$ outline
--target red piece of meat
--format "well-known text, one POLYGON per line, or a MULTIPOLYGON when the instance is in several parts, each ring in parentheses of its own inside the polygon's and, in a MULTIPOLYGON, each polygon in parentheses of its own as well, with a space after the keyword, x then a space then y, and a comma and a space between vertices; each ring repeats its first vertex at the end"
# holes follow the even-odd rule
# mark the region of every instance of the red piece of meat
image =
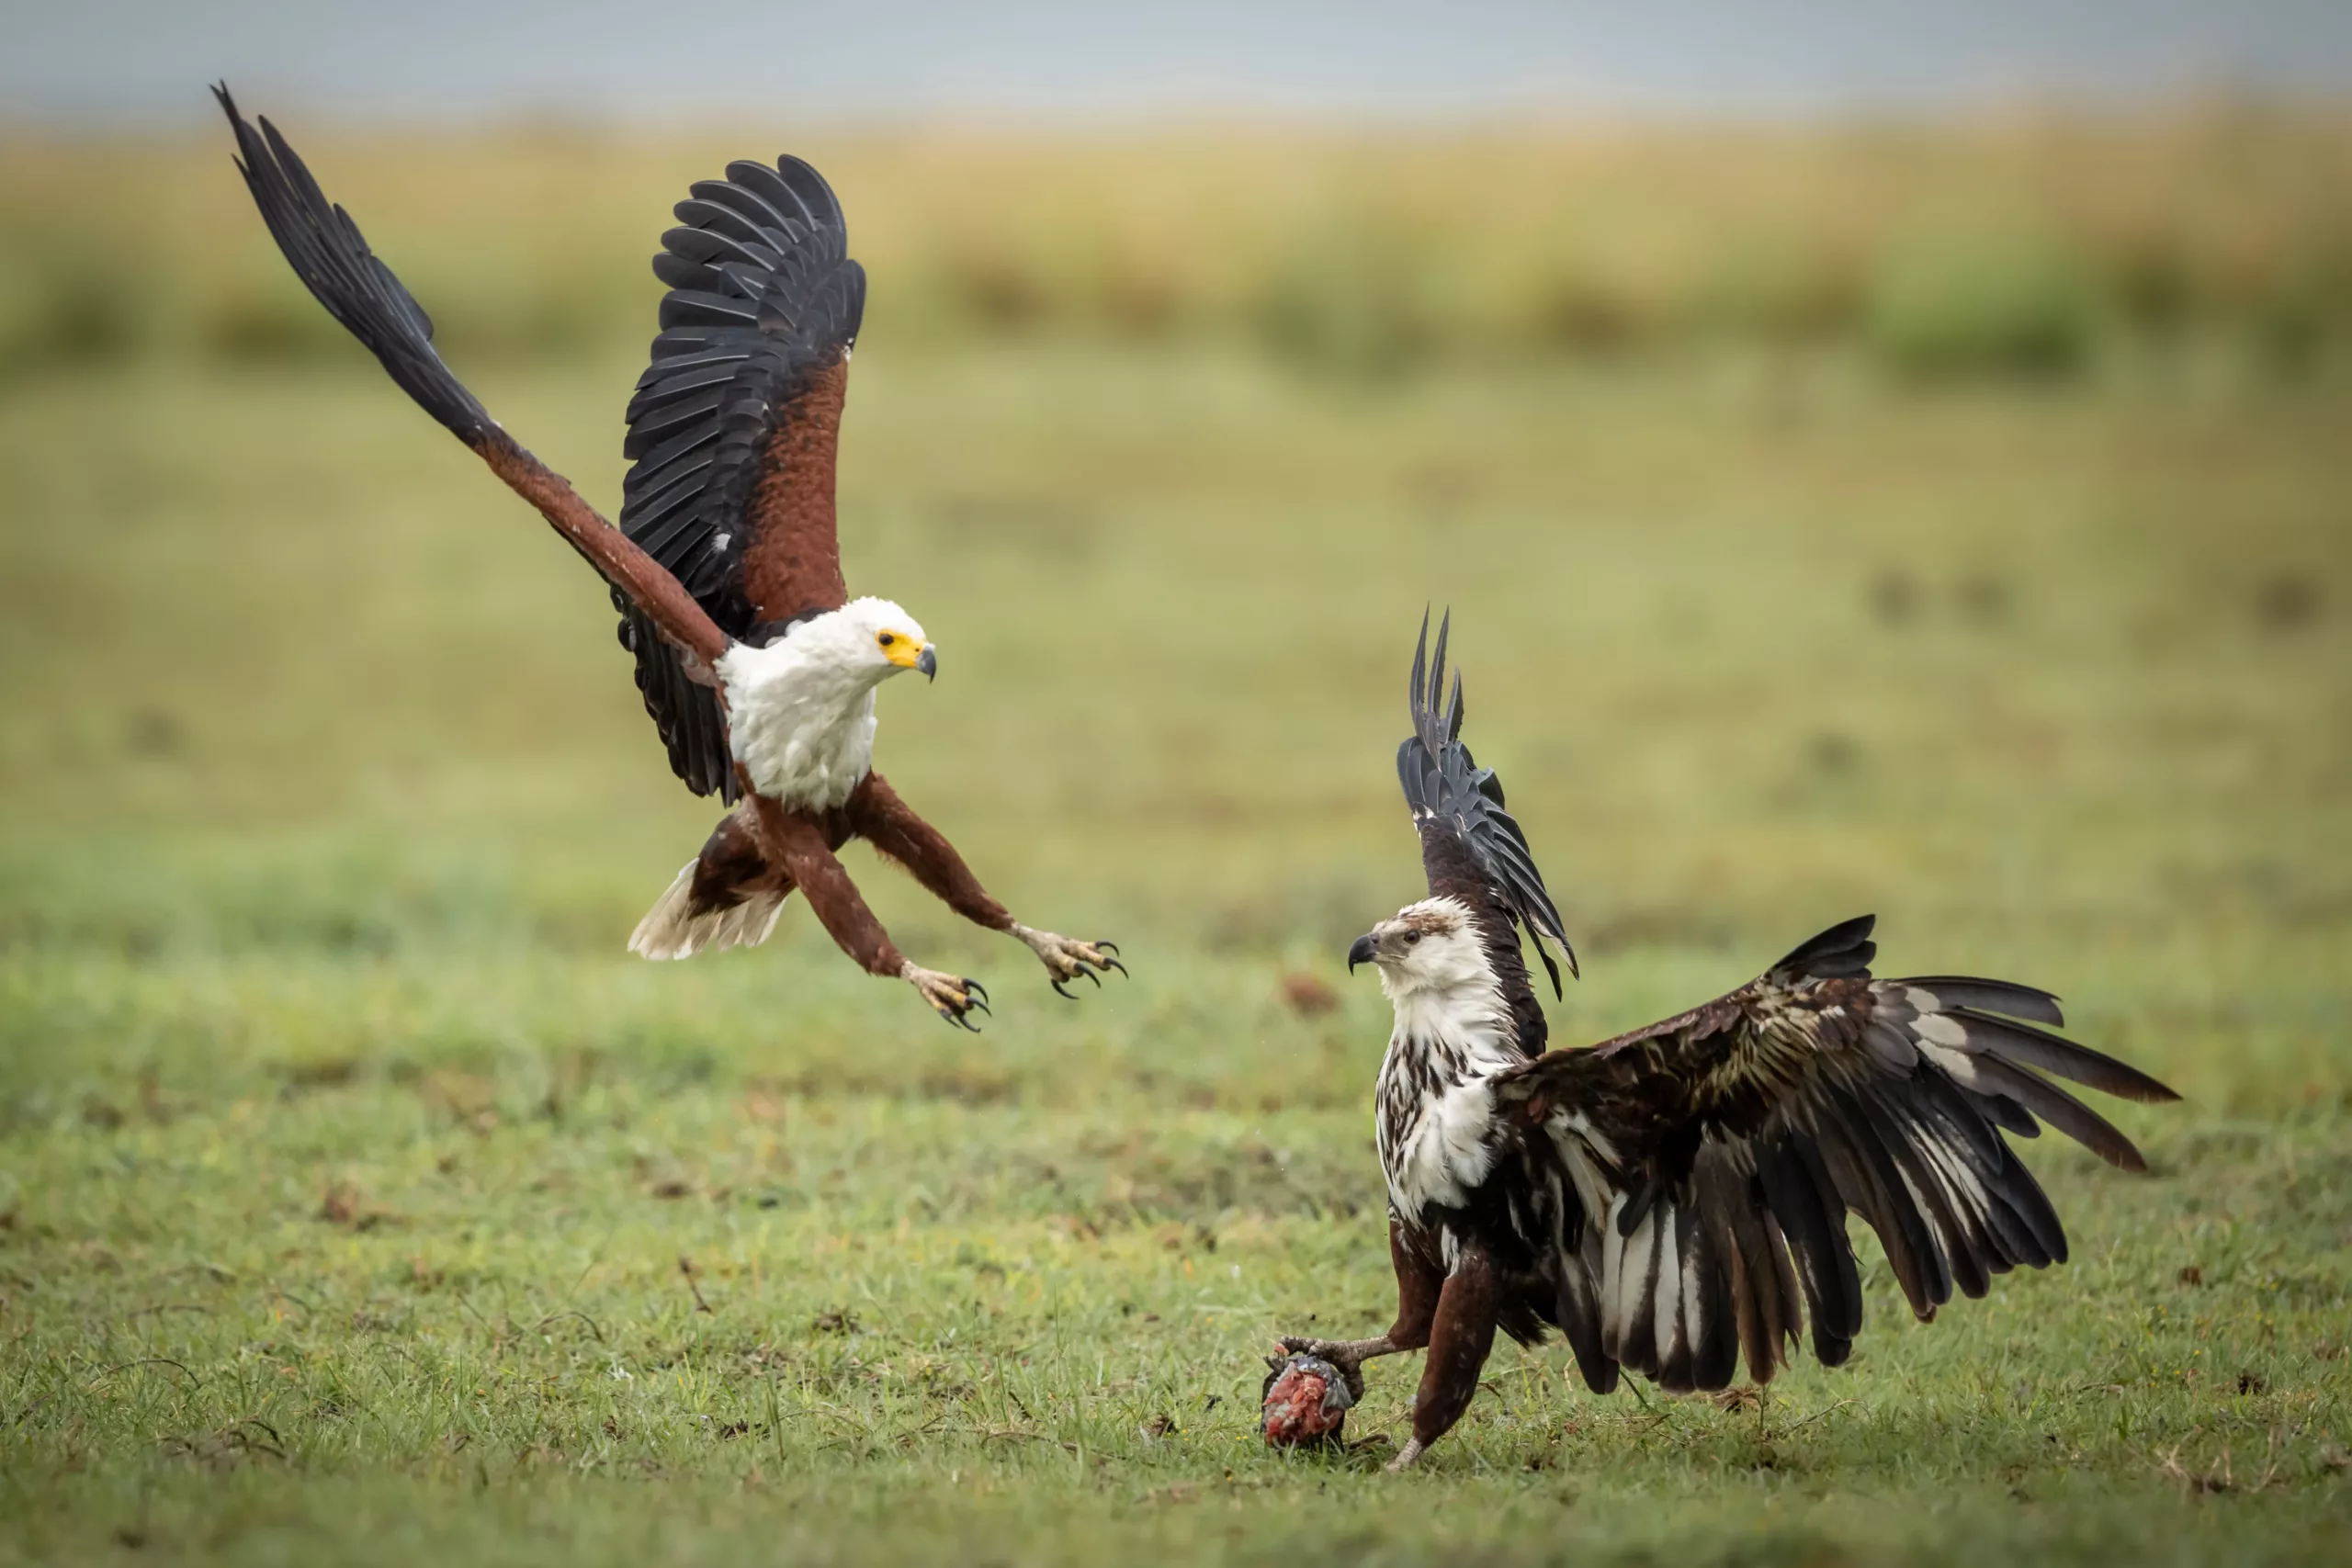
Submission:
POLYGON ((1275 1364, 1267 1380, 1262 1403, 1261 1429, 1270 1447, 1287 1448, 1336 1440, 1354 1398, 1339 1371, 1325 1360, 1304 1355, 1294 1355, 1275 1364))

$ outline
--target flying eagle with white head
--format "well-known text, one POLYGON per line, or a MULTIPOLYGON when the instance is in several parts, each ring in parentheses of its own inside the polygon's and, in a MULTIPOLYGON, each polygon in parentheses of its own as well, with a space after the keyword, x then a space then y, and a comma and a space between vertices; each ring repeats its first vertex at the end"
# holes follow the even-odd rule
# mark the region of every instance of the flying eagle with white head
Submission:
POLYGON ((504 431, 439 359, 429 319, 267 118, 248 125, 223 87, 214 89, 239 143, 237 164, 270 231, 300 278, 411 397, 538 511, 608 582, 639 689, 677 774, 695 795, 716 795, 734 807, 633 933, 630 949, 654 960, 763 942, 796 888, 840 947, 870 973, 907 980, 942 1017, 968 1029, 988 996, 975 981, 918 966, 894 945, 835 855, 851 838, 864 839, 967 919, 1019 939, 1043 961, 1054 987, 1123 967, 1114 943, 1076 941, 1023 925, 986 892, 947 840, 903 802, 872 763, 876 688, 910 670, 934 676, 939 654, 922 626, 894 602, 847 595, 835 526, 835 457, 847 373, 865 304, 865 271, 848 255, 842 210, 824 179, 797 158, 729 164, 722 179, 694 183, 652 265, 667 286, 650 360, 626 411, 628 472, 617 528, 504 431))
POLYGON ((1628 1369, 1673 1392, 1725 1388, 1742 1361, 1758 1384, 1788 1360, 1809 1317, 1814 1355, 1826 1366, 1844 1362, 1861 1323, 1862 1293, 1846 1218, 1856 1213, 1874 1231, 1914 1314, 1925 1322, 1957 1291, 1982 1297, 1996 1274, 2064 1260, 2067 1240, 2049 1200, 2003 1136, 2035 1137, 2044 1121, 2125 1170, 2145 1169, 2132 1143, 2052 1077, 2146 1103, 2177 1100, 2175 1091, 2123 1063, 2061 1038, 2058 998, 2026 985, 1966 977, 1873 978, 1871 916, 1832 927, 1728 995, 1595 1046, 1547 1051, 1544 1016, 1521 954, 1520 930, 1532 936, 1557 993, 1557 960, 1571 963, 1561 920, 1496 779, 1464 746, 1462 681, 1446 690, 1446 626, 1430 660, 1426 619, 1409 682, 1413 734, 1399 750, 1399 772, 1421 847, 1429 893, 1355 942, 1348 964, 1375 964, 1396 1021, 1375 1088, 1375 1143, 1387 1183, 1390 1246, 1400 1305, 1385 1335, 1358 1341, 1288 1338, 1269 1385, 1269 1431, 1327 1435, 1360 1393, 1363 1360, 1426 1348, 1409 1439, 1391 1468, 1409 1466, 1464 1414, 1498 1330, 1527 1345, 1559 1328, 1589 1388, 1607 1393, 1628 1369), (1350 1387, 1312 1406, 1333 1369, 1350 1387))

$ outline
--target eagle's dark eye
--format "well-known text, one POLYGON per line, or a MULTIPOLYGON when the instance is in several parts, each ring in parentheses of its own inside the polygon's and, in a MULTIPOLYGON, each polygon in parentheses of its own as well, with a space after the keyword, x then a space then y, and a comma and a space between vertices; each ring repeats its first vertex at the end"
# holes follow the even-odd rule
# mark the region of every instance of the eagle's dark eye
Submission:
POLYGON ((893 645, 896 640, 894 634, 888 632, 879 634, 878 642, 881 647, 888 648, 893 645))
POLYGON ((1419 942, 1423 933, 1417 931, 1407 933, 1406 940, 1408 946, 1419 942))

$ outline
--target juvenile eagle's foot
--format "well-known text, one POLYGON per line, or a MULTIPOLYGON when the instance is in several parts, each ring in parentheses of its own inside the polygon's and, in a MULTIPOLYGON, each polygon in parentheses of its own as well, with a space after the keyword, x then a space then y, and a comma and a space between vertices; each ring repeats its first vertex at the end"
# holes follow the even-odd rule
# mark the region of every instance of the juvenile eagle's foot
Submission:
POLYGON ((1100 987, 1099 973, 1113 970, 1126 976, 1116 944, 1107 941, 1083 942, 1036 930, 1014 921, 1010 931, 1034 951, 1047 968, 1055 991, 1075 1000, 1064 983, 1083 976, 1100 987))
POLYGON ((970 1023, 967 1014, 973 1010, 989 1013, 986 989, 977 981, 922 968, 910 961, 902 966, 899 976, 910 982, 934 1010, 951 1024, 978 1033, 978 1026, 970 1023))
POLYGON ((1386 1338, 1340 1341, 1301 1337, 1284 1337, 1278 1342, 1289 1354, 1310 1356, 1328 1362, 1340 1371, 1353 1400, 1361 1401, 1363 1392, 1362 1363, 1368 1359, 1396 1352, 1396 1347, 1386 1338))
POLYGON ((1424 1444, 1416 1437, 1408 1441, 1406 1445, 1385 1468, 1388 1473, 1400 1472, 1412 1467, 1425 1452, 1424 1444))

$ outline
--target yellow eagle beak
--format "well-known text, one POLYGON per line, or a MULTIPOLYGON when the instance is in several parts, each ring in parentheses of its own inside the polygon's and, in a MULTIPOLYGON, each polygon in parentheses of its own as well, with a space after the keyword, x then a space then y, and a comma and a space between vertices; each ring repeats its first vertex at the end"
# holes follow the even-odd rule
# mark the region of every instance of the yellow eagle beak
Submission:
POLYGON ((936 660, 934 648, 927 644, 918 644, 910 637, 899 636, 885 651, 887 659, 898 667, 919 671, 928 678, 935 678, 936 660))

